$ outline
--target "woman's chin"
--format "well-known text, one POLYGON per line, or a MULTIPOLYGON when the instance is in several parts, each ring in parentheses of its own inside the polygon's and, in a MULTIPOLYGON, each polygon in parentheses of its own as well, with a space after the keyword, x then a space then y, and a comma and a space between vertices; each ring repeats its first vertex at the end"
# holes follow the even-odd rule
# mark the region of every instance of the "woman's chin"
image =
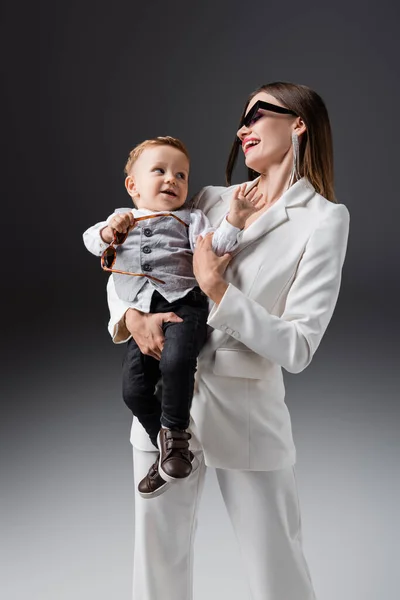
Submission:
POLYGON ((247 159, 246 158, 245 163, 246 167, 258 173, 264 172, 259 161, 251 160, 251 158, 247 159))

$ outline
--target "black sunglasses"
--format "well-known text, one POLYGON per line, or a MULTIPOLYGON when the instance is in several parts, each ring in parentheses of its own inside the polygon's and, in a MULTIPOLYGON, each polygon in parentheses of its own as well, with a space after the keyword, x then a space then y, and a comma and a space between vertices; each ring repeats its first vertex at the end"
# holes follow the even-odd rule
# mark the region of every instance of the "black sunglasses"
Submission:
POLYGON ((244 126, 248 127, 253 120, 258 111, 261 109, 281 114, 289 114, 294 116, 298 116, 295 112, 289 109, 263 101, 257 101, 251 109, 243 118, 240 124, 239 128, 244 126))

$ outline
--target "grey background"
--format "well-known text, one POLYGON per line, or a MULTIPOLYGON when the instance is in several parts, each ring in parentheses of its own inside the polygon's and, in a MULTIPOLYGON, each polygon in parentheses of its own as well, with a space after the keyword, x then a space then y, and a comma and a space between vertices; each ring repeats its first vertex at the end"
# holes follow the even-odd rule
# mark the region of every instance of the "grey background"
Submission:
MULTIPOLYGON (((257 85, 278 79, 303 83, 315 88, 327 102, 334 134, 337 197, 351 210, 351 230, 340 299, 332 321, 311 366, 299 376, 286 375, 287 395, 298 452, 298 478, 303 519, 305 550, 319 600, 390 600, 398 594, 399 412, 398 400, 399 204, 397 189, 399 150, 398 8, 395 2, 278 3, 256 2, 116 2, 108 3, 5 3, 0 34, 4 107, 2 196, 3 202, 1 437, 1 596, 7 600, 130 599, 133 519, 129 415, 120 398, 120 365, 124 348, 112 346, 106 330, 105 276, 82 244, 81 232, 119 206, 129 206, 121 171, 130 148, 144 138, 168 134, 184 139, 192 156, 191 193, 208 184, 223 184, 225 163, 244 101, 257 85)), ((213 476, 210 471, 201 508, 195 560, 195 599, 246 598, 240 558, 213 476)), ((234 181, 241 181, 244 171, 238 169, 234 181)))

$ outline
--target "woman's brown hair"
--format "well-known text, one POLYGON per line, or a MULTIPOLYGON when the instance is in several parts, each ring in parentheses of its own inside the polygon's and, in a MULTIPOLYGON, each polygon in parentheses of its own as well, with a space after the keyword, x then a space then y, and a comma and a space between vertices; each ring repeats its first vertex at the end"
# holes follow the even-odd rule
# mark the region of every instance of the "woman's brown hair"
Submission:
MULTIPOLYGON (((300 176, 308 179, 317 192, 332 202, 336 202, 334 191, 333 162, 333 148, 331 128, 328 113, 324 102, 318 94, 307 86, 284 82, 275 82, 261 86, 250 95, 245 105, 240 121, 241 122, 246 113, 247 108, 252 98, 260 92, 265 92, 273 96, 287 108, 294 111, 306 124, 307 129, 299 138, 299 168, 300 176)), ((228 159, 226 170, 226 184, 231 186, 231 177, 237 159, 240 143, 236 137, 228 159)), ((248 168, 249 180, 254 179, 260 174, 248 168)))

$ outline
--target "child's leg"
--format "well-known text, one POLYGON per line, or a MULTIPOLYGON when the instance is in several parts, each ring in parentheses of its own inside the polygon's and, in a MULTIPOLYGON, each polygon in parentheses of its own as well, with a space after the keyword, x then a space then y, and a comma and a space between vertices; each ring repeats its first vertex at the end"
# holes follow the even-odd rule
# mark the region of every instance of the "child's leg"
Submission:
POLYGON ((137 418, 146 430, 153 444, 157 447, 156 439, 160 428, 161 405, 155 394, 155 386, 160 376, 159 363, 156 359, 142 354, 134 340, 130 339, 128 343, 126 352, 123 363, 123 398, 126 404, 137 418))
POLYGON ((162 398, 161 429, 158 438, 158 446, 160 450, 160 457, 158 469, 160 475, 163 480, 170 482, 187 477, 192 470, 192 458, 189 451, 189 444, 190 434, 185 431, 189 424, 189 415, 194 386, 194 379, 197 363, 197 357, 206 339, 208 307, 207 299, 198 289, 193 290, 178 303, 171 303, 169 309, 177 314, 184 320, 180 323, 164 323, 165 342, 160 361, 160 369, 162 376, 162 398))
POLYGON ((192 291, 178 303, 171 304, 171 310, 184 320, 180 323, 164 323, 165 342, 159 366, 162 376, 162 405, 161 424, 169 429, 184 430, 188 427, 190 407, 192 401, 197 360, 200 351, 206 340, 207 330, 208 303, 206 297, 197 288, 192 291))

